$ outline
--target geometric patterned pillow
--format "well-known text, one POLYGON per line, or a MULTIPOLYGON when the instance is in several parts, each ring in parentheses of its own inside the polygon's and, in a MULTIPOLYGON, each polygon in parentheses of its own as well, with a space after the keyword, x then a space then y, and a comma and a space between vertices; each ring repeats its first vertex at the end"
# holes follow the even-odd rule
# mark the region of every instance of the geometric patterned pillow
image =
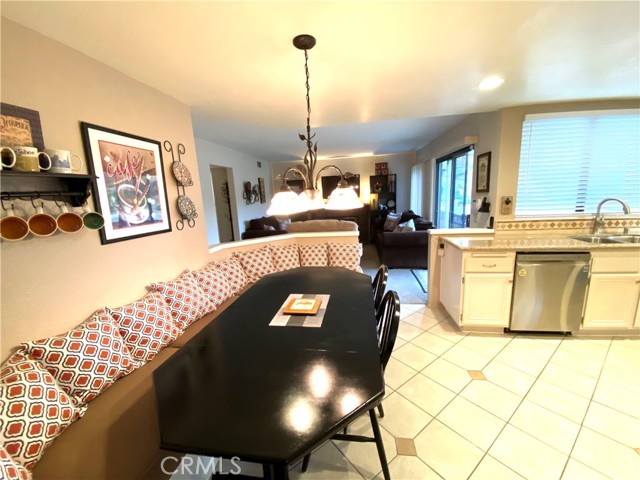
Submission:
POLYGON ((234 295, 248 283, 248 279, 242 266, 238 260, 235 257, 231 256, 222 261, 214 261, 208 264, 205 268, 207 269, 214 268, 218 269, 223 273, 231 288, 232 295, 234 295))
POLYGON ((169 308, 161 294, 157 292, 150 292, 139 300, 117 308, 105 308, 118 325, 120 333, 133 358, 145 363, 151 360, 161 349, 175 340, 181 333, 173 321, 169 308))
POLYGON ((279 272, 290 269, 300 267, 300 261, 298 245, 296 244, 290 244, 292 245, 276 246, 269 246, 269 251, 270 251, 275 271, 279 272))
POLYGON ((249 251, 241 252, 234 252, 234 256, 240 261, 248 278, 250 283, 254 283, 264 276, 275 272, 274 268, 268 248, 267 246, 261 248, 249 251))
POLYGON ((77 408, 71 399, 59 386, 51 374, 38 362, 19 354, 13 354, 3 365, 0 371, 0 441, 14 461, 30 470, 41 457, 46 449, 71 423, 84 414, 86 407, 77 408))
POLYGON ((322 266, 320 267, 328 266, 328 254, 327 243, 321 244, 303 244, 299 245, 300 257, 300 266, 306 267, 322 266))
POLYGON ((182 332, 192 323, 211 311, 215 309, 215 307, 190 273, 186 271, 172 281, 160 283, 151 283, 150 288, 160 293, 164 298, 170 308, 171 314, 176 325, 182 332))
POLYGON ((360 266, 360 260, 362 249, 362 244, 338 244, 328 243, 329 262, 329 266, 346 268, 363 274, 362 268, 360 266))
POLYGON ((17 352, 41 362, 66 393, 71 396, 77 406, 81 406, 89 402, 109 387, 118 379, 128 374, 134 369, 140 366, 140 362, 132 358, 113 319, 106 312, 97 312, 92 318, 63 335, 21 344, 17 352))
POLYGON ((231 287, 225 276, 219 269, 213 268, 206 268, 204 269, 190 272, 193 277, 212 303, 215 309, 222 303, 233 295, 231 289, 231 287))
POLYGON ((2 445, 0 445, 0 479, 5 480, 31 480, 33 475, 23 466, 14 462, 13 458, 8 454, 2 445))

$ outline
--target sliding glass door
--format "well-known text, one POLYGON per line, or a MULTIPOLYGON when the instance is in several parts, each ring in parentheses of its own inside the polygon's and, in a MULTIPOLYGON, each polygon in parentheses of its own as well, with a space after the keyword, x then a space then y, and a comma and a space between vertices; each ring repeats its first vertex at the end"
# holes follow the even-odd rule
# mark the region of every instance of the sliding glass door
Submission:
POLYGON ((437 186, 436 195, 437 201, 436 212, 436 228, 464 228, 466 224, 466 217, 470 214, 472 179, 474 151, 469 147, 437 160, 436 179, 437 186))

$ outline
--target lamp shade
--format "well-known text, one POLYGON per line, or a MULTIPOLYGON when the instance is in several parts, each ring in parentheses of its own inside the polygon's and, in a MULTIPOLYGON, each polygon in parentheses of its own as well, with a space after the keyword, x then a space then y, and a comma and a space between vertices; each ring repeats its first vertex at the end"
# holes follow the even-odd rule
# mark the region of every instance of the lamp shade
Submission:
POLYGON ((300 206, 305 210, 316 210, 325 208, 324 200, 323 202, 322 195, 320 191, 316 189, 307 189, 302 192, 299 196, 300 206))
POLYGON ((298 195, 294 192, 290 190, 277 192, 272 199, 271 204, 267 211, 267 215, 280 216, 286 216, 304 211, 305 207, 301 203, 298 195))
POLYGON ((363 204, 359 199, 355 191, 352 187, 341 187, 339 186, 331 193, 325 208, 331 210, 346 210, 359 208, 363 206, 363 204))

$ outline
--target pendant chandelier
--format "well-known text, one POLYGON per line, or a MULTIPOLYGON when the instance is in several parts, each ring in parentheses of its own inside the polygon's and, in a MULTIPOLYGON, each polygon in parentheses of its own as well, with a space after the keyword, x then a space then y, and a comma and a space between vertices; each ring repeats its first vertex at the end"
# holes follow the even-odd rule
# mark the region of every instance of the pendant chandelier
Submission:
POLYGON ((307 150, 304 156, 302 165, 294 167, 287 168, 283 174, 275 177, 282 180, 282 185, 279 192, 275 194, 267 211, 268 215, 285 216, 306 211, 324 208, 335 210, 345 210, 363 207, 354 189, 348 185, 345 179, 354 176, 348 172, 343 173, 336 165, 329 165, 320 169, 314 179, 314 173, 317 161, 318 141, 314 142, 315 134, 311 134, 310 121, 311 112, 308 58, 308 51, 316 45, 316 40, 312 35, 303 34, 296 36, 293 40, 293 45, 297 48, 304 51, 305 63, 307 116, 306 129, 306 134, 299 134, 300 141, 305 142, 307 150), (336 188, 329 197, 327 204, 323 202, 321 193, 317 186, 321 172, 330 168, 337 170, 340 175, 340 180, 336 188), (303 180, 305 190, 299 195, 292 191, 285 178, 290 173, 303 180))

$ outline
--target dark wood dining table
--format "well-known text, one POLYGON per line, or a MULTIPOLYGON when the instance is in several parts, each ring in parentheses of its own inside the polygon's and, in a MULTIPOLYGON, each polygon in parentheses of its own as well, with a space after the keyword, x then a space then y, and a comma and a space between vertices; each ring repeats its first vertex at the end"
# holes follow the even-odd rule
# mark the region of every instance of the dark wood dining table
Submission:
MULTIPOLYGON (((262 277, 213 321, 156 370, 154 376, 162 448, 180 452, 261 463, 267 478, 288 478, 289 468, 360 416, 376 407, 384 397, 384 384, 377 337, 370 276, 337 267, 302 267, 262 277), (330 296, 320 328, 268 325, 291 293, 307 294, 326 294, 330 296)), ((374 413, 370 414, 379 456, 387 479, 388 470, 380 433, 374 413)))

